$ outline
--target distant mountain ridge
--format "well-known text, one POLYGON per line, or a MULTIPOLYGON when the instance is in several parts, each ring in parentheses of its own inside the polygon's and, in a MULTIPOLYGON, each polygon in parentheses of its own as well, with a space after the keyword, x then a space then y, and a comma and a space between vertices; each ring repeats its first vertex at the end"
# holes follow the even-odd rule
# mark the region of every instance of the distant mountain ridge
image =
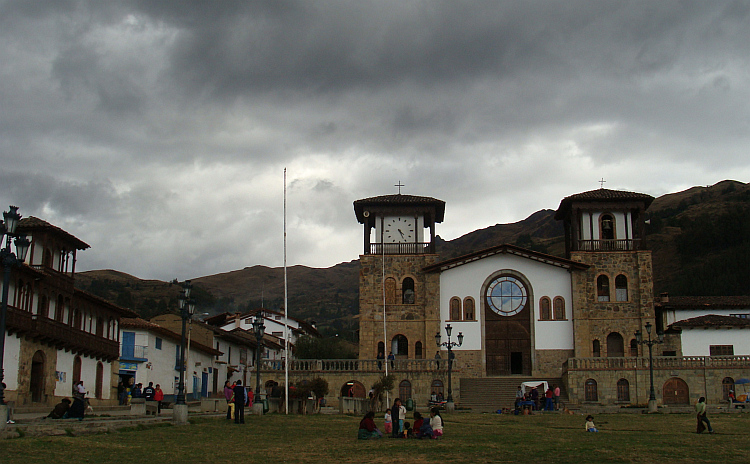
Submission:
MULTIPOLYGON (((735 181, 722 181, 712 186, 696 187, 656 198, 647 212, 646 246, 652 250, 656 294, 663 292, 688 296, 709 295, 750 295, 750 185, 735 181)), ((289 315, 303 319, 316 321, 319 330, 326 335, 338 334, 345 339, 356 340, 358 306, 359 262, 355 260, 326 268, 314 268, 298 265, 288 268, 289 315)), ((243 269, 193 279, 199 312, 244 311, 261 307, 278 310, 283 307, 283 269, 257 265, 243 269)), ((508 243, 557 256, 564 255, 564 235, 561 222, 554 220, 554 210, 545 209, 534 213, 524 220, 509 224, 498 224, 474 231, 450 241, 437 237, 436 243, 441 259, 448 259, 493 246, 508 243)), ((145 280, 112 270, 99 270, 78 273, 76 285, 120 305, 134 310, 147 317, 176 309, 179 286, 168 282, 145 280)))

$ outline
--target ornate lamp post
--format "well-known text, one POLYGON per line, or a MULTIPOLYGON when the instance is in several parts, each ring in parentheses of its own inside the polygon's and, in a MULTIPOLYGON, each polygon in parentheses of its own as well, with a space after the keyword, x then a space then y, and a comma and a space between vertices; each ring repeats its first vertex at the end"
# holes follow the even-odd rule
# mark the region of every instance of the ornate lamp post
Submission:
MULTIPOLYGON (((256 387, 255 394, 257 399, 256 404, 260 404, 261 395, 260 392, 260 362, 263 343, 263 339, 265 327, 263 323, 263 316, 262 312, 258 312, 256 315, 252 324, 253 328, 253 332, 256 338, 257 343, 256 350, 256 361, 255 365, 256 369, 256 387)), ((263 407, 262 405, 258 408, 259 414, 263 414, 263 407)))
POLYGON ((0 249, 0 261, 3 267, 2 305, 0 311, 0 429, 6 425, 7 410, 5 405, 3 384, 4 376, 4 369, 3 364, 6 327, 6 319, 10 280, 12 268, 23 263, 29 248, 30 242, 25 235, 17 234, 16 231, 21 215, 17 213, 18 207, 10 206, 8 211, 3 213, 3 221, 0 225, 0 247, 5 242, 5 246, 0 249), (16 254, 11 251, 11 243, 15 239, 16 254))
POLYGON ((195 304, 194 300, 189 298, 191 292, 192 286, 189 280, 186 280, 182 286, 183 288, 178 298, 178 302, 181 313, 182 325, 181 341, 179 367, 180 373, 180 380, 178 394, 175 401, 176 405, 185 405, 185 366, 186 336, 186 328, 187 320, 191 318, 195 310, 195 304))
POLYGON ((446 406, 448 410, 453 410, 452 383, 452 367, 454 355, 452 351, 453 347, 460 347, 462 344, 464 336, 460 331, 457 337, 458 342, 452 342, 451 339, 452 328, 449 323, 445 328, 448 338, 447 342, 441 342, 441 336, 439 331, 435 334, 435 339, 437 347, 446 347, 448 351, 448 391, 447 404, 446 406))
POLYGON ((651 413, 657 411, 655 392, 654 388, 653 367, 653 358, 652 349, 653 345, 664 343, 664 332, 658 332, 658 339, 652 340, 651 333, 652 326, 650 322, 646 322, 645 328, 648 336, 648 340, 643 340, 642 332, 639 330, 635 332, 636 342, 640 345, 647 345, 649 350, 649 362, 650 384, 650 392, 648 406, 648 411, 651 413))

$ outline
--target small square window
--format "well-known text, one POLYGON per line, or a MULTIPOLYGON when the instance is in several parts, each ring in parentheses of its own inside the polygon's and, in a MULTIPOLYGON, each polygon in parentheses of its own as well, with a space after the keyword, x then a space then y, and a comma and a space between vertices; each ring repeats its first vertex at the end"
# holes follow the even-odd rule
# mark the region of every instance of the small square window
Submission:
POLYGON ((155 347, 156 349, 161 350, 162 348, 162 339, 158 337, 156 337, 155 342, 155 347))

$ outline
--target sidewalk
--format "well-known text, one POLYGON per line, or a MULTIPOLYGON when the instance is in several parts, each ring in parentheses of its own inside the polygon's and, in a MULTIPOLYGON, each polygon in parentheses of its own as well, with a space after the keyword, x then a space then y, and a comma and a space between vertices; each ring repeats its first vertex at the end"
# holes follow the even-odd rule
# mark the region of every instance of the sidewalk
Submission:
MULTIPOLYGON (((142 425, 151 425, 173 421, 173 409, 163 409, 160 415, 156 416, 131 415, 129 409, 121 409, 95 411, 95 415, 86 415, 83 420, 73 419, 60 419, 56 420, 48 418, 43 414, 38 412, 14 413, 14 424, 6 424, 5 428, 0 431, 0 439, 16 438, 26 436, 51 436, 78 435, 110 432, 114 432, 124 428, 142 425)), ((223 416, 223 413, 201 413, 199 405, 191 406, 189 408, 190 417, 202 417, 223 416)))

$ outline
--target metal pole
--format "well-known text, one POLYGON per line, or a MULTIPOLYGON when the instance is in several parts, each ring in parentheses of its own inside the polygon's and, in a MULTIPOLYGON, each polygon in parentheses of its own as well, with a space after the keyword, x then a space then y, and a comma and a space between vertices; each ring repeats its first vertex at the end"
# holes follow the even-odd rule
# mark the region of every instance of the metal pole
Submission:
POLYGON ((649 359, 650 381, 650 392, 649 401, 656 401, 654 387, 653 367, 652 344, 650 334, 649 335, 648 347, 649 349, 649 359))
POLYGON ((179 368, 180 372, 180 382, 178 394, 176 401, 177 404, 185 404, 185 385, 184 381, 185 367, 185 360, 186 338, 186 323, 185 310, 183 309, 181 314, 182 318, 181 346, 180 353, 180 364, 179 368))
POLYGON ((450 343, 450 337, 447 345, 448 351, 448 393, 447 402, 451 403, 453 402, 452 391, 452 365, 453 359, 452 352, 452 347, 450 343))
MULTIPOLYGON (((4 267, 3 286, 2 295, 2 307, 0 313, 0 405, 5 404, 4 399, 4 390, 3 386, 4 374, 4 352, 6 329, 6 318, 9 289, 11 270, 12 269, 11 256, 9 250, 2 250, 2 264, 4 267)), ((6 418, 0 418, 4 422, 6 418)))

